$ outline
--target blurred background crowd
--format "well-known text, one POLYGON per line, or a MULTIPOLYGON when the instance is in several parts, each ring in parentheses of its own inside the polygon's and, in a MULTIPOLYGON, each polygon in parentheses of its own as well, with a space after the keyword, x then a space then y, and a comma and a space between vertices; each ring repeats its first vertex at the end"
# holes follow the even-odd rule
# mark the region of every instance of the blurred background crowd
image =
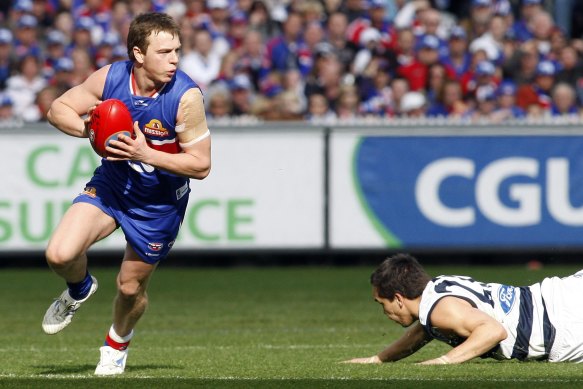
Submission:
POLYGON ((114 61, 127 59, 126 33, 133 16, 148 11, 160 11, 170 13, 180 24, 183 44, 179 67, 193 78, 203 90, 209 120, 301 120, 321 124, 331 124, 368 118, 437 118, 473 123, 500 123, 557 118, 578 123, 583 116, 583 2, 572 0, 206 0, 13 0, 0 2, 0 121, 38 122, 46 120, 46 112, 52 101, 67 89, 82 82, 95 69, 114 61))

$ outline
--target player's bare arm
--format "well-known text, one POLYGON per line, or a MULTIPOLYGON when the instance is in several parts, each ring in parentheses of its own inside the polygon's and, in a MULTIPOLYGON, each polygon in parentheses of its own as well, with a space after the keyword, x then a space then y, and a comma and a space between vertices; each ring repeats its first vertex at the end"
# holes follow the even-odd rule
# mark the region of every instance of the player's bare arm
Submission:
POLYGON ((420 323, 416 322, 398 339, 378 354, 370 357, 361 358, 357 358, 345 361, 347 363, 358 363, 362 364, 373 363, 394 362, 410 356, 432 340, 425 331, 420 323))
POLYGON ((115 157, 108 157, 109 160, 131 160, 143 162, 162 170, 190 178, 201 179, 205 178, 210 171, 211 159, 211 140, 204 110, 203 95, 197 87, 186 92, 182 97, 178 110, 176 131, 183 153, 171 154, 156 150, 149 147, 144 136, 137 123, 134 123, 135 139, 122 135, 116 141, 112 141, 107 149, 115 157))
POLYGON ((91 75, 81 84, 70 89, 54 101, 49 110, 47 116, 50 123, 63 132, 69 135, 77 137, 88 137, 88 128, 89 118, 82 118, 100 101, 107 74, 110 66, 108 64, 91 75))
POLYGON ((467 361, 480 356, 489 351, 497 345, 507 337, 507 333, 503 326, 494 319, 485 313, 475 308, 468 302, 456 297, 445 297, 437 303, 431 315, 431 322, 433 326, 445 333, 450 332, 466 339, 463 343, 451 350, 443 356, 423 362, 422 364, 437 364, 460 363, 467 361))

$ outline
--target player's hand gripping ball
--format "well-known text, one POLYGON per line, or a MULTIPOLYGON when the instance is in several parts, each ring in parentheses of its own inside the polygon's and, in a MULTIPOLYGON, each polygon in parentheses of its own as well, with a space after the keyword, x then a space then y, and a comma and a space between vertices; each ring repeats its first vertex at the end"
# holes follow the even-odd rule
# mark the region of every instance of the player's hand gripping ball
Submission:
POLYGON ((96 153, 105 159, 108 155, 106 148, 111 140, 117 140, 119 134, 123 134, 132 137, 134 136, 133 121, 130 112, 124 103, 117 99, 108 99, 96 106, 91 116, 89 128, 89 139, 92 146, 96 153))

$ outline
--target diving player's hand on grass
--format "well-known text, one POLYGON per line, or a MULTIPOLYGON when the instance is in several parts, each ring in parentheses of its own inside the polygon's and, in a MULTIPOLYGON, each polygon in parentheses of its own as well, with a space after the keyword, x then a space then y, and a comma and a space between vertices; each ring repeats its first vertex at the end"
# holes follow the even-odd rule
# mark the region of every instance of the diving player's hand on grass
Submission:
POLYGON ((343 361, 343 363, 365 364, 379 364, 383 362, 380 359, 377 355, 374 355, 374 356, 362 358, 356 358, 349 360, 343 361))

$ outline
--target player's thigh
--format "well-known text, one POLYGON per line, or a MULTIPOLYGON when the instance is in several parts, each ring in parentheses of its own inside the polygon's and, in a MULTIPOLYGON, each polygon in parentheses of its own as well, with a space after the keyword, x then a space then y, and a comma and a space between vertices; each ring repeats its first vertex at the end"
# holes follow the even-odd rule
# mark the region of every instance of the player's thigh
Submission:
POLYGON ((157 265, 144 262, 128 243, 125 252, 124 257, 117 280, 118 284, 118 287, 122 293, 128 294, 143 293, 146 289, 150 278, 157 265))
POLYGON ((86 203, 79 202, 74 204, 68 209, 51 237, 48 250, 58 247, 61 252, 65 252, 71 255, 79 255, 85 252, 94 243, 108 236, 117 228, 115 220, 96 206, 86 203))

